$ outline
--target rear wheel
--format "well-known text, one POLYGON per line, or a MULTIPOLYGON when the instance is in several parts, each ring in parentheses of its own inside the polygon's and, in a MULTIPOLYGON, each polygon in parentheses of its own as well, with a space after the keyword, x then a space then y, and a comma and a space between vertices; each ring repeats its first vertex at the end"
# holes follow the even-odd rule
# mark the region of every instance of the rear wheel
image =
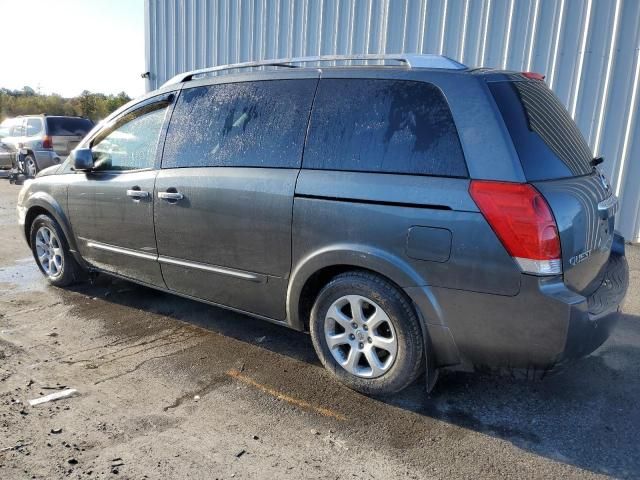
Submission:
POLYGON ((377 275, 364 272, 347 272, 336 277, 323 288, 319 294, 311 313, 310 330, 315 349, 323 365, 341 381, 351 388, 367 394, 380 395, 395 393, 403 389, 413 382, 422 371, 424 364, 424 344, 418 319, 409 301, 396 287, 377 275))
POLYGON ((81 275, 81 269, 70 252, 66 240, 58 223, 52 218, 44 214, 36 217, 31 226, 30 233, 31 246, 34 257, 38 266, 50 284, 61 287, 69 285, 79 280, 81 275))
POLYGON ((32 154, 28 154, 25 158, 24 161, 25 171, 24 173, 29 177, 35 177, 38 172, 38 168, 37 163, 34 156, 32 154))

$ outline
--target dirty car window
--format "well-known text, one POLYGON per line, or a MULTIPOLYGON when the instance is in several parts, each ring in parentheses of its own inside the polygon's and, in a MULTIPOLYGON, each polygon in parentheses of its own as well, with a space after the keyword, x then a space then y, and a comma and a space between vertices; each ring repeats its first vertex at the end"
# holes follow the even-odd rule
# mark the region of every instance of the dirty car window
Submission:
POLYGON ((168 130, 162 164, 162 168, 221 166, 299 168, 307 123, 313 95, 317 81, 313 79, 295 80, 263 81, 234 83, 191 88, 183 91, 176 105, 168 130))
POLYGON ((312 115, 303 166, 310 169, 320 169, 467 177, 467 171, 459 139, 446 99, 439 89, 432 84, 420 82, 372 79, 325 79, 320 81, 312 115))

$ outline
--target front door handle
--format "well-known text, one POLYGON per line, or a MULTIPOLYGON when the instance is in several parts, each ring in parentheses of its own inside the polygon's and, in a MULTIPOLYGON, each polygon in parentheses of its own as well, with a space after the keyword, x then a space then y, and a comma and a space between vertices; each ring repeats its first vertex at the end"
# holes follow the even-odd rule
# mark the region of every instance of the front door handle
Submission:
POLYGON ((185 197, 182 193, 166 191, 167 192, 158 192, 158 198, 169 201, 173 201, 173 202, 181 200, 185 197))
POLYGON ((138 190, 135 186, 133 189, 130 189, 126 191, 126 195, 129 197, 133 198, 134 200, 138 200, 149 197, 149 192, 147 191, 143 191, 138 188, 138 190))

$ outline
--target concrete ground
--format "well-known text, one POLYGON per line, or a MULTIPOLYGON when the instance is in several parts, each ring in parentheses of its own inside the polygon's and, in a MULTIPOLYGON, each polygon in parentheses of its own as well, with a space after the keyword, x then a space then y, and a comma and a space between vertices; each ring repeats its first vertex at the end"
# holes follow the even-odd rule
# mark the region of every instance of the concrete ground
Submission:
POLYGON ((19 188, 0 179, 0 478, 297 478, 457 478, 498 477, 537 478, 640 477, 640 408, 640 249, 628 247, 632 282, 621 321, 615 333, 598 351, 559 374, 534 383, 482 375, 452 373, 444 375, 429 398, 420 383, 388 401, 367 398, 334 382, 318 363, 308 336, 234 313, 102 276, 97 282, 63 290, 46 286, 15 224, 15 202, 19 188), (26 400, 57 391, 64 386, 78 389, 78 396, 31 408, 26 400))

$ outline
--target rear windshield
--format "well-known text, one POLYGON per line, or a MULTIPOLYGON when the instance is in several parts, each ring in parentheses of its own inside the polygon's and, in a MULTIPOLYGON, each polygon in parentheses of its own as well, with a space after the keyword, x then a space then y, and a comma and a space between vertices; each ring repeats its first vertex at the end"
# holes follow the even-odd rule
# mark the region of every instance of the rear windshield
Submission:
POLYGON ((503 82, 490 82, 489 87, 501 112, 518 154, 527 180, 534 181, 579 176, 591 173, 593 169, 590 163, 593 157, 589 147, 577 126, 561 102, 542 81, 505 81, 503 82))
POLYGON ((93 124, 90 120, 82 118, 52 117, 46 117, 47 125, 47 130, 49 135, 54 136, 84 136, 93 128, 93 124))

